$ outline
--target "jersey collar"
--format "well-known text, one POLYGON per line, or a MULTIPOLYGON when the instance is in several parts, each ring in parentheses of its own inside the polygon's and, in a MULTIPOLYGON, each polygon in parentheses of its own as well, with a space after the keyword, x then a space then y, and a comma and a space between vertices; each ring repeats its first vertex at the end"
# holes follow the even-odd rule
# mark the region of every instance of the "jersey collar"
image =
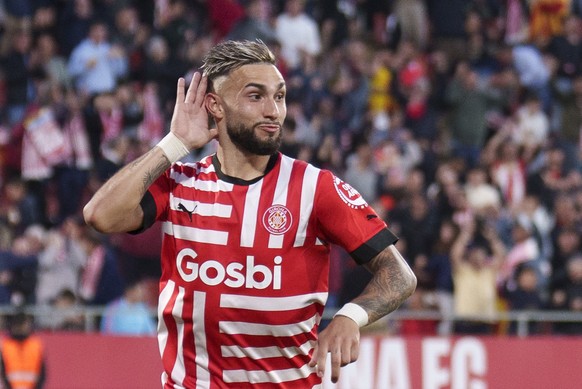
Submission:
POLYGON ((217 175, 220 180, 233 184, 238 185, 250 185, 259 181, 260 180, 273 169, 280 158, 280 154, 281 153, 277 152, 271 156, 265 170, 264 174, 255 178, 251 180, 246 180, 224 174, 221 169, 221 163, 217 157, 216 153, 212 155, 212 163, 215 169, 217 175))

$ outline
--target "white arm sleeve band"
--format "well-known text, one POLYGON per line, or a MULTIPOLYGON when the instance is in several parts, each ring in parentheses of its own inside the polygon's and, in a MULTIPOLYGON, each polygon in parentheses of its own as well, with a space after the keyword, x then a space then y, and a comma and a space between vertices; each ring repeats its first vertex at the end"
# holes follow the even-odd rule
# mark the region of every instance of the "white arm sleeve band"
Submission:
POLYGON ((359 327, 362 327, 368 324, 369 317, 366 311, 362 307, 357 304, 353 303, 346 303, 334 316, 340 315, 345 316, 351 319, 358 324, 359 327))
POLYGON ((189 150, 177 136, 173 132, 169 132, 156 146, 160 147, 170 162, 173 163, 179 160, 188 154, 189 150))

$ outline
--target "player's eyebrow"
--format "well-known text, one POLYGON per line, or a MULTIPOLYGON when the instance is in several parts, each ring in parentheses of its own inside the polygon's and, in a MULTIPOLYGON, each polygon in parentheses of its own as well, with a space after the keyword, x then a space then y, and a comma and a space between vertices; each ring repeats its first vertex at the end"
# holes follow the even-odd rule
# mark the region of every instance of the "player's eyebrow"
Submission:
MULTIPOLYGON (((264 92, 268 89, 267 88, 264 84, 256 83, 249 83, 245 85, 245 89, 248 88, 256 88, 264 92)), ((277 86, 276 90, 280 90, 284 88, 286 84, 284 83, 286 82, 280 82, 277 86)))

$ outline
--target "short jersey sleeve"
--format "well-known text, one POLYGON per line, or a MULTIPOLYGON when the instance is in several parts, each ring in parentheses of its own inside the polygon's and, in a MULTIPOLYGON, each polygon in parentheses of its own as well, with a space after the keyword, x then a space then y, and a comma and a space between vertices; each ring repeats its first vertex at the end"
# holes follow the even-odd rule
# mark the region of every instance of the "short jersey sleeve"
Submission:
POLYGON ((131 232, 131 233, 136 234, 142 232, 153 225, 156 220, 164 219, 167 212, 169 202, 171 187, 170 188, 169 170, 162 175, 149 187, 141 201, 140 204, 144 214, 142 225, 139 229, 131 232))
POLYGON ((366 263, 387 247, 395 243, 398 239, 388 228, 386 224, 354 188, 328 171, 322 171, 319 180, 315 198, 314 209, 319 233, 326 241, 339 245, 349 252, 356 262, 362 264, 366 263))

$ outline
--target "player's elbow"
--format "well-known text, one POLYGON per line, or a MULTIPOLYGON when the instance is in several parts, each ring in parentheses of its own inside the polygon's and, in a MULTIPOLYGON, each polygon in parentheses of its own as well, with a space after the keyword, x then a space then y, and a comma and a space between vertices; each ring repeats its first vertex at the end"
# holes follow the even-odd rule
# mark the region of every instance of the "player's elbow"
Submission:
POLYGON ((90 202, 84 206, 83 211, 83 217, 86 224, 90 226, 94 229, 99 232, 104 233, 108 232, 107 224, 105 218, 101 214, 98 209, 93 202, 90 202))
POLYGON ((102 201, 94 198, 83 207, 83 216, 86 223, 98 232, 106 234, 132 231, 136 230, 142 226, 143 218, 143 212, 140 206, 129 208, 115 206, 105 200, 102 201))
POLYGON ((416 289, 417 285, 417 278, 413 272, 409 271, 405 278, 406 278, 404 283, 405 285, 403 289, 403 294, 405 299, 412 295, 416 289))

